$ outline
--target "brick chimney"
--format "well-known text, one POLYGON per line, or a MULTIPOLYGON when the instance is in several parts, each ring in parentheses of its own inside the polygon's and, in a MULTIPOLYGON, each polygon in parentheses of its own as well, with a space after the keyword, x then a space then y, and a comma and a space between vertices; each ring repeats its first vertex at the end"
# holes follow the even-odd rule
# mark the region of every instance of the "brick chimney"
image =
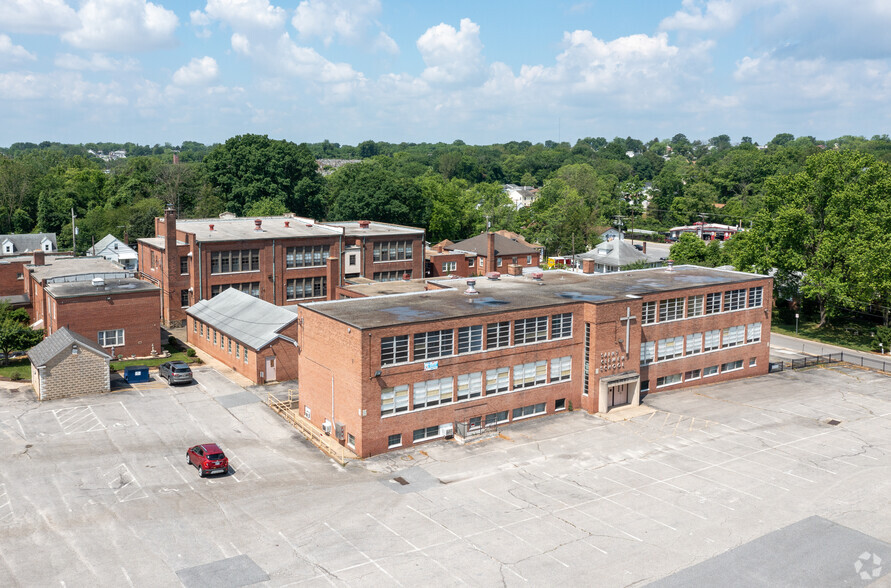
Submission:
POLYGON ((645 255, 647 251, 647 243, 648 242, 644 241, 642 243, 642 251, 645 255))
POLYGON ((591 274, 595 273, 595 267, 596 263, 594 259, 582 259, 582 273, 587 274, 591 274))
POLYGON ((166 282, 162 284, 162 316, 165 324, 170 325, 172 321, 182 320, 184 314, 180 310, 180 299, 179 294, 180 288, 179 255, 176 236, 176 208, 171 204, 167 204, 164 213, 164 221, 162 229, 165 249, 164 254, 163 273, 166 282))
POLYGON ((486 272, 495 272, 497 267, 496 262, 495 234, 491 232, 487 232, 487 245, 486 268, 486 272))
POLYGON ((339 260, 339 256, 330 253, 327 260, 326 279, 327 285, 326 300, 336 300, 336 290, 339 284, 340 273, 339 260))

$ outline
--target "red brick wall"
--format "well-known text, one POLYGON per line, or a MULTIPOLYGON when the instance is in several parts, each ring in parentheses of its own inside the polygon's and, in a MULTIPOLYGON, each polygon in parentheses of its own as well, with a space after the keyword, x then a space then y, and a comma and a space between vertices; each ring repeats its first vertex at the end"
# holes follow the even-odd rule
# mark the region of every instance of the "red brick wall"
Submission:
POLYGON ((2 261, 0 264, 0 296, 6 296, 21 295, 25 293, 24 266, 26 262, 22 261, 2 261), (22 273, 21 279, 17 276, 22 273))
POLYGON ((443 253, 430 256, 430 274, 426 277, 436 278, 451 275, 461 277, 468 277, 470 274, 467 262, 464 253, 443 253), (443 271, 443 264, 455 262, 455 271, 448 270, 443 271))
POLYGON ((370 236, 363 239, 364 249, 360 254, 362 276, 372 280, 375 273, 396 271, 401 272, 410 271, 412 278, 424 277, 425 267, 424 245, 422 235, 408 234, 404 235, 370 236), (412 241, 412 259, 408 260, 375 262, 373 256, 374 244, 388 241, 412 241))
POLYGON ((57 299, 47 296, 47 303, 55 302, 55 312, 50 324, 53 332, 59 328, 66 327, 98 343, 97 336, 99 330, 125 329, 125 345, 114 347, 115 356, 124 355, 149 356, 153 348, 157 352, 161 353, 160 322, 160 305, 159 294, 156 290, 147 292, 115 293, 108 302, 107 295, 57 299))

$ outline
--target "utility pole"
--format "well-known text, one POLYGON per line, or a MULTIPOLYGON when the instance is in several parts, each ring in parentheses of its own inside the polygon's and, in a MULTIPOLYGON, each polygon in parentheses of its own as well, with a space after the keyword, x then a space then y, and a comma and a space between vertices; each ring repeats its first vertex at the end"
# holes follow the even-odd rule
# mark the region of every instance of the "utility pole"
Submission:
POLYGON ((73 208, 71 209, 72 221, 72 253, 76 258, 76 236, 77 232, 75 223, 76 215, 73 208))

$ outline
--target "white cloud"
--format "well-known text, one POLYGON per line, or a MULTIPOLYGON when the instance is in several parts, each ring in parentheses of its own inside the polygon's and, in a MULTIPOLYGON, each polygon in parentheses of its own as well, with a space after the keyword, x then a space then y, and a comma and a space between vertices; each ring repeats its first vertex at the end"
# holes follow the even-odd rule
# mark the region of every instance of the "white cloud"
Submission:
POLYGON ((281 28, 286 20, 286 10, 270 4, 269 0, 208 0, 203 13, 199 11, 193 11, 190 15, 192 24, 199 26, 208 26, 212 20, 222 21, 234 30, 273 30, 281 28))
POLYGON ((173 75, 173 83, 178 86, 188 86, 205 85, 217 78, 219 74, 219 69, 216 61, 212 57, 207 56, 200 58, 194 58, 186 65, 177 70, 173 75))
POLYGON ((106 51, 139 51, 171 46, 175 44, 174 32, 178 24, 178 19, 174 12, 145 0, 86 0, 78 12, 81 23, 81 28, 63 34, 62 39, 76 47, 84 49, 106 51))
POLYGON ((68 105, 89 103, 95 105, 120 105, 127 104, 127 98, 123 96, 117 83, 108 84, 87 82, 77 73, 68 72, 47 74, 23 72, 0 73, 0 99, 13 101, 26 100, 49 100, 58 105, 68 105))
POLYGON ((396 42, 388 35, 381 30, 371 46, 376 51, 397 55, 399 52, 399 48, 396 42))
POLYGON ((478 76, 482 72, 483 62, 482 52, 483 46, 479 37, 480 26, 465 17, 460 22, 460 30, 444 23, 429 28, 417 41, 417 47, 427 67, 422 74, 422 78, 435 83, 453 83, 467 81, 478 76))
POLYGON ((76 28, 79 23, 77 15, 73 9, 66 4, 65 0, 3 0, 0 4, 0 26, 5 31, 17 33, 38 34, 55 34, 76 28))
POLYGON ((132 71, 139 68, 139 64, 136 60, 131 58, 123 59, 113 59, 102 53, 95 53, 91 55, 89 59, 69 53, 57 55, 54 61, 55 65, 61 69, 93 71, 132 71))
POLYGON ((0 34, 0 63, 16 63, 26 61, 33 61, 37 57, 21 46, 14 44, 9 36, 4 34, 0 34))
POLYGON ((682 4, 683 8, 661 22, 660 27, 664 30, 682 30, 705 31, 729 29, 736 25, 745 14, 763 4, 763 0, 708 0, 704 2, 700 0, 684 0, 682 4))
POLYGON ((239 33, 234 33, 231 37, 231 46, 235 52, 244 55, 250 55, 251 51, 250 41, 246 36, 239 33))
POLYGON ((380 0, 304 0, 299 4, 291 23, 302 37, 318 37, 322 39, 325 45, 329 45, 337 36, 346 42, 354 43, 362 39, 365 31, 372 23, 381 10, 380 0))

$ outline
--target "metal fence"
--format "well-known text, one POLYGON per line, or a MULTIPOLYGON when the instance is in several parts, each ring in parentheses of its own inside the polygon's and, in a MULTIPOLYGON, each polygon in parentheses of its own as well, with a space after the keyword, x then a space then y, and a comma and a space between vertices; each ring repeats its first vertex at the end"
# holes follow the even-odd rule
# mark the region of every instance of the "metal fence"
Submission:
POLYGON ((840 363, 847 363, 853 365, 884 372, 891 372, 891 358, 888 360, 874 358, 842 352, 833 353, 778 362, 770 362, 769 367, 769 373, 779 372, 789 369, 798 369, 822 365, 828 365, 840 363))

